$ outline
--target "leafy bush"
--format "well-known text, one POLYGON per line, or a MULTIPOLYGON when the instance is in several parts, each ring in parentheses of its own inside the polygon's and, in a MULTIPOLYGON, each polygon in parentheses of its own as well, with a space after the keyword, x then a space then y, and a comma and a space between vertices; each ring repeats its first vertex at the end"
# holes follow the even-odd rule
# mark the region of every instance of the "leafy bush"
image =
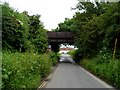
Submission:
POLYGON ((3 74, 2 77, 2 83, 3 89, 8 90, 24 88, 37 88, 40 83, 40 81, 50 73, 51 69, 52 63, 50 59, 50 54, 40 54, 40 55, 36 53, 29 52, 23 53, 17 53, 19 52, 13 53, 7 52, 3 52, 3 57, 2 74, 3 74))
POLYGON ((54 66, 58 63, 60 56, 58 53, 51 52, 50 55, 50 60, 53 66, 54 66))
POLYGON ((78 63, 81 58, 82 58, 82 54, 80 54, 79 50, 72 50, 67 53, 70 54, 75 62, 78 63))
POLYGON ((103 79, 110 83, 112 85, 118 88, 120 88, 120 79, 119 81, 120 78, 119 73, 120 75, 119 71, 120 73, 119 69, 120 61, 119 60, 115 60, 108 58, 104 57, 104 55, 103 58, 101 58, 102 56, 100 56, 98 55, 97 57, 89 59, 85 59, 81 60, 80 65, 81 65, 87 69, 91 72, 103 79), (104 59, 102 60, 100 59, 104 59))
POLYGON ((10 7, 8 3, 3 3, 5 4, 0 4, 0 7, 2 7, 2 22, 3 20, 2 25, 2 45, 3 50, 7 50, 23 52, 34 50, 36 53, 36 51, 40 53, 45 53, 48 43, 47 40, 47 35, 46 31, 48 30, 44 29, 44 25, 43 24, 40 20, 40 15, 29 15, 27 11, 25 11, 21 13, 17 11, 16 11, 12 8, 10 7))
POLYGON ((76 12, 72 19, 67 19, 67 17, 63 23, 59 23, 57 29, 56 27, 55 31, 67 31, 71 32, 71 31, 76 33, 75 38, 75 44, 83 56, 88 57, 94 57, 94 55, 97 55, 102 48, 104 48, 109 51, 112 52, 114 48, 116 38, 118 40, 116 48, 116 57, 119 58, 120 58, 120 37, 119 39, 120 31, 120 1, 118 2, 101 3, 97 2, 91 3, 93 2, 80 2, 80 0, 76 6, 77 11, 78 10, 82 10, 84 12, 76 12), (95 3, 97 4, 94 4, 95 3))

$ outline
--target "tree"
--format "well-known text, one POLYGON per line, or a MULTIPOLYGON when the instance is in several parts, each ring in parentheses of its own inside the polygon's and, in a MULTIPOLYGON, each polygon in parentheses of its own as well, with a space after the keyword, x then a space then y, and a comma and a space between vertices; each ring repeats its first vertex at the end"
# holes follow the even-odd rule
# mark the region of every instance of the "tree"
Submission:
MULTIPOLYGON (((75 41, 75 45, 78 47, 79 51, 80 52, 85 56, 91 56, 95 55, 101 51, 108 52, 108 50, 111 54, 113 51, 115 39, 119 39, 118 40, 117 48, 119 49, 120 47, 119 43, 120 41, 119 37, 120 31, 120 24, 119 26, 120 20, 120 2, 110 3, 99 3, 97 2, 94 4, 90 2, 79 2, 77 5, 76 9, 80 10, 84 10, 83 11, 82 13, 78 12, 76 12, 72 19, 64 19, 66 20, 62 23, 58 24, 57 31, 72 31, 76 33, 75 41)), ((119 52, 117 49, 117 53, 119 52)))
POLYGON ((45 52, 46 49, 48 45, 47 44, 47 33, 45 32, 47 32, 44 28, 43 23, 39 20, 40 16, 41 15, 32 15, 34 16, 29 16, 30 20, 30 28, 29 35, 28 39, 35 45, 35 50, 39 52, 39 53, 44 52, 45 52))
POLYGON ((20 13, 16 11, 10 7, 9 8, 9 4, 5 3, 1 6, 3 7, 2 11, 3 15, 2 20, 3 18, 3 25, 2 23, 3 27, 2 33, 3 41, 3 50, 8 49, 10 49, 12 51, 16 50, 22 52, 30 51, 32 50, 36 51, 40 53, 44 53, 47 47, 47 34, 45 29, 44 28, 43 23, 38 19, 40 19, 40 15, 34 15, 30 16, 27 11, 25 11, 21 13, 20 13))

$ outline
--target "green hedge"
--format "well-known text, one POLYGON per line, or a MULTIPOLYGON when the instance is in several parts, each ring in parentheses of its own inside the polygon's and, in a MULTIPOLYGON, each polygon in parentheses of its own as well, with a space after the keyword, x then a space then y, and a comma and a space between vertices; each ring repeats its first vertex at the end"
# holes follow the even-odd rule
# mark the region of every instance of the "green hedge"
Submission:
POLYGON ((79 63, 79 62, 82 57, 82 53, 81 55, 78 49, 76 50, 72 50, 67 53, 72 56, 73 60, 77 63, 79 63))
POLYGON ((116 87, 116 88, 120 88, 120 74, 119 69, 120 61, 119 60, 115 60, 109 59, 109 61, 107 57, 105 61, 104 58, 105 58, 104 55, 102 59, 101 57, 103 56, 99 57, 101 56, 89 59, 85 59, 81 60, 80 65, 81 65, 85 68, 89 70, 91 72, 103 79, 110 84, 116 87))
POLYGON ((2 67, 2 85, 3 89, 8 90, 18 89, 23 88, 30 88, 28 89, 36 88, 40 85, 40 81, 50 73, 52 64, 52 60, 56 61, 55 60, 55 58, 50 59, 50 57, 52 54, 53 53, 49 54, 39 54, 30 52, 22 53, 17 53, 19 52, 13 53, 3 52, 2 67))
POLYGON ((60 56, 60 55, 61 54, 52 52, 51 54, 50 52, 50 57, 52 64, 52 66, 54 66, 58 63, 60 56))

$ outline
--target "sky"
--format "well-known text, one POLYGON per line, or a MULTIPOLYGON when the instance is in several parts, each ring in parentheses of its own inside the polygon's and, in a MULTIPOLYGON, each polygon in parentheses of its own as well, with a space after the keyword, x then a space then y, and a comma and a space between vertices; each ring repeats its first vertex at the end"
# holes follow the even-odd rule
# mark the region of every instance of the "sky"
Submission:
POLYGON ((28 12, 30 15, 37 14, 41 15, 41 18, 40 19, 43 23, 45 27, 45 29, 49 30, 57 28, 58 24, 59 23, 64 21, 66 17, 67 18, 72 18, 72 17, 75 13, 76 11, 75 10, 71 10, 71 8, 74 8, 78 2, 78 0, 2 0, 2 2, 8 2, 10 6, 14 8, 14 9, 19 11, 20 12, 24 11, 28 11, 28 12))

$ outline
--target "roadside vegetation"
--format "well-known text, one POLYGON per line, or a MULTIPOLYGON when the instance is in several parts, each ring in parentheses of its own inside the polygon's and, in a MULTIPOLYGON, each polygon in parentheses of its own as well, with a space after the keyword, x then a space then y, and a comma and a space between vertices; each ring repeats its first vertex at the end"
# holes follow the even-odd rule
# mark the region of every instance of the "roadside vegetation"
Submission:
MULTIPOLYGON (((48 30, 44 29, 44 26, 40 19, 40 15, 29 15, 27 11, 21 12, 21 13, 15 10, 8 5, 10 4, 4 3, 5 4, 0 4, 1 7, 2 5, 2 47, 3 51, 2 56, 3 60, 2 61, 2 84, 0 84, 4 90, 10 90, 24 88, 26 89, 31 88, 29 89, 37 88, 39 85, 41 80, 49 74, 51 70, 51 67, 57 64, 57 61, 56 61, 59 57, 59 55, 55 53, 46 51, 48 45, 47 38, 47 31, 48 30)), ((71 19, 66 18, 64 22, 63 23, 59 23, 58 27, 54 30, 52 31, 70 31, 75 33, 76 35, 75 40, 75 44, 78 48, 78 50, 76 51, 71 51, 70 53, 73 57, 76 62, 93 73, 102 78, 117 88, 120 88, 120 37, 120 2, 102 3, 100 3, 96 2, 96 5, 90 2, 79 2, 76 7, 75 9, 79 10, 75 14, 71 19), (84 12, 79 12, 81 10, 84 12)))
POLYGON ((120 61, 117 59, 113 60, 110 56, 107 55, 109 54, 106 54, 102 55, 97 55, 96 57, 90 58, 83 58, 80 62, 79 64, 92 73, 105 81, 108 82, 108 83, 116 88, 120 88, 120 74, 119 69, 120 71, 119 67, 120 69, 120 61))
POLYGON ((120 86, 120 71, 119 73, 120 69, 120 63, 119 59, 115 58, 117 59, 113 59, 112 57, 112 54, 108 53, 100 53, 93 57, 81 57, 77 54, 79 54, 78 51, 79 50, 73 50, 67 53, 70 54, 75 62, 78 61, 80 62, 76 62, 79 64, 87 70, 100 78, 107 82, 111 85, 115 87, 115 88, 119 88, 120 86))
POLYGON ((47 49, 48 45, 47 36, 47 31, 44 27, 43 23, 40 20, 40 15, 32 15, 30 16, 27 11, 25 11, 21 13, 15 10, 11 7, 10 7, 8 3, 3 3, 5 4, 0 4, 0 5, 2 8, 2 83, 0 83, 0 88, 1 86, 3 90, 18 90, 23 88, 26 89, 32 89, 36 90, 39 86, 40 85, 42 80, 51 72, 51 68, 55 65, 57 64, 57 59, 59 58, 57 54, 52 52, 48 52, 47 49))
POLYGON ((78 11, 71 19, 67 18, 66 18, 64 22, 59 23, 58 27, 53 31, 68 31, 73 32, 76 34, 75 41, 75 45, 77 46, 78 50, 76 51, 70 51, 69 54, 71 54, 74 60, 79 64, 90 71, 114 86, 117 88, 120 88, 120 45, 120 2, 112 2, 102 3, 104 2, 99 3, 97 2, 94 4, 90 2, 79 2, 74 10, 75 9, 79 10, 78 11), (82 10, 82 12, 79 11, 82 10))
POLYGON ((80 59, 81 57, 82 59, 82 56, 79 52, 79 50, 72 50, 67 53, 67 54, 71 55, 73 60, 75 61, 73 62, 79 63, 80 59))
POLYGON ((17 52, 13 53, 7 52, 3 52, 3 57, 2 61, 3 59, 2 72, 2 86, 4 90, 22 89, 23 88, 30 89, 34 90, 32 89, 37 89, 38 87, 41 83, 42 79, 44 79, 51 71, 51 67, 57 63, 57 58, 55 54, 54 53, 54 57, 52 53, 42 54, 41 54, 30 52, 21 53, 17 52), (52 58, 51 56, 52 54, 52 58))

